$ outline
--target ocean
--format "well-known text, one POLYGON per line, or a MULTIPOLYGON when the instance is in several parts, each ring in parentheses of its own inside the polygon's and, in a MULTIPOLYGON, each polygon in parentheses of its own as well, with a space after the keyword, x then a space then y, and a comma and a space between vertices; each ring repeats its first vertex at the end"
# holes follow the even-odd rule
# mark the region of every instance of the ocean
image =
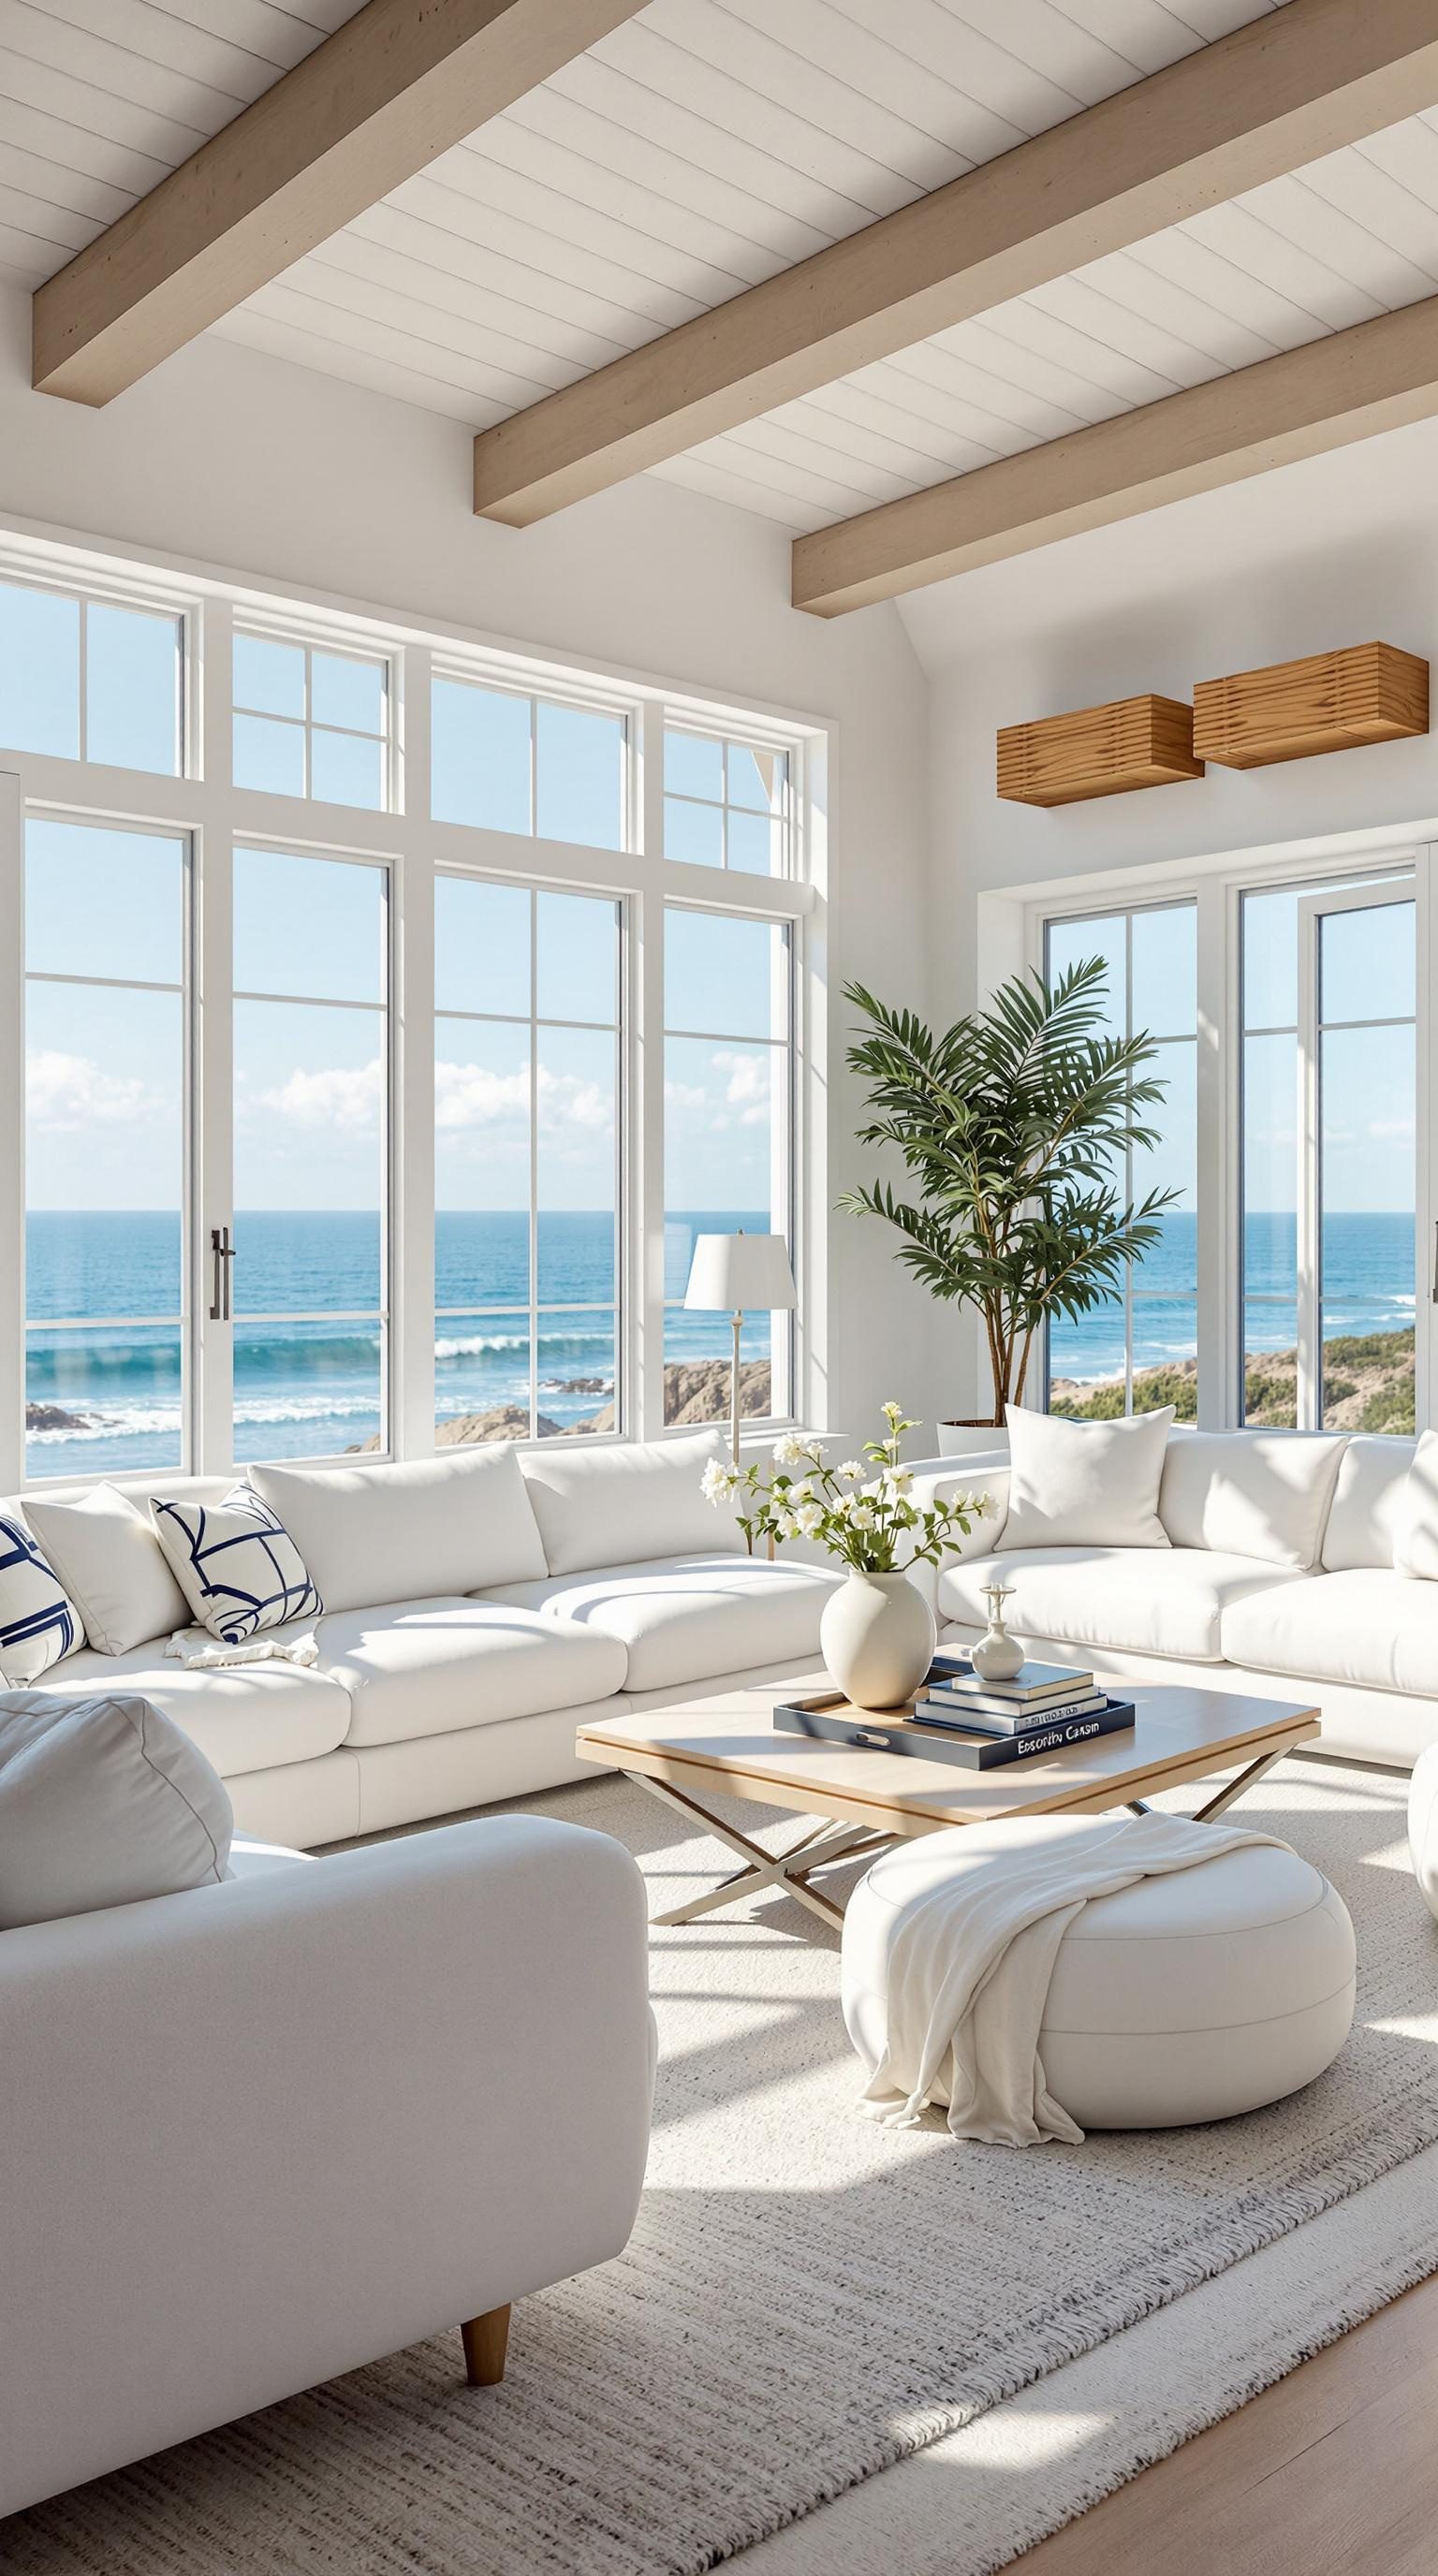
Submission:
MULTIPOLYGON (((164 1315, 180 1304, 179 1217, 161 1212, 38 1212, 27 1223, 27 1471, 33 1476, 108 1474, 179 1464, 181 1452, 180 1334, 173 1325, 104 1323, 104 1317, 164 1315), (44 1318, 95 1318, 81 1331, 44 1330, 44 1318)), ((379 1224, 374 1214, 238 1211, 233 1222, 235 1460, 335 1455, 367 1440, 380 1425, 379 1224), (276 1314, 301 1321, 247 1321, 276 1314)), ((614 1221, 600 1212, 548 1212, 537 1224, 538 1344, 532 1373, 526 1300, 529 1274, 528 1219, 522 1212, 440 1213, 436 1219, 436 1308, 436 1335, 436 1414, 440 1420, 528 1402, 534 1373, 541 1417, 559 1429, 600 1411, 614 1391, 614 1221)), ((682 1300, 696 1232, 769 1231, 767 1212, 696 1209, 671 1218, 665 1234, 665 1297, 682 1300)), ((730 1355, 729 1318, 674 1306, 666 1318, 666 1357, 674 1362, 730 1355)), ((745 1358, 769 1356, 768 1317, 746 1321, 745 1358)))
MULTIPOLYGON (((27 1226, 29 1474, 110 1474, 180 1463, 180 1336, 172 1325, 105 1323, 104 1317, 174 1313, 179 1301, 179 1223, 173 1213, 34 1213, 27 1226), (82 1331, 45 1331, 44 1318, 96 1318, 82 1331)), ((379 1224, 373 1214, 238 1212, 234 1342, 236 1460, 339 1454, 375 1434, 380 1423, 379 1224), (302 1321, 246 1320, 276 1312, 302 1321)), ((539 1337, 533 1372, 526 1313, 502 1311, 523 1304, 528 1280, 527 1219, 520 1213, 441 1213, 436 1220, 436 1307, 468 1310, 436 1317, 436 1414, 441 1419, 528 1402, 534 1373, 541 1416, 560 1429, 602 1409, 614 1384, 613 1222, 601 1213, 550 1212, 538 1224, 539 1337)), ((1340 1214, 1325 1219, 1325 1337, 1411 1329, 1414 1319, 1414 1233, 1412 1216, 1340 1214)), ((1170 1215, 1134 1302, 1136 1367, 1192 1354, 1196 1219, 1170 1215)), ((1252 1353, 1293 1347, 1295 1218, 1253 1213, 1246 1223, 1247 1306, 1245 1344, 1252 1353)), ((1052 1373, 1089 1383, 1122 1372, 1124 1351, 1122 1311, 1113 1306, 1053 1331, 1052 1373)), ((707 1209, 674 1216, 666 1226, 665 1299, 681 1300, 696 1231, 769 1230, 763 1212, 707 1209)), ((729 1356, 728 1318, 673 1305, 666 1320, 666 1357, 675 1361, 729 1356)), ((768 1317, 755 1317, 746 1329, 745 1356, 768 1356, 768 1317)))

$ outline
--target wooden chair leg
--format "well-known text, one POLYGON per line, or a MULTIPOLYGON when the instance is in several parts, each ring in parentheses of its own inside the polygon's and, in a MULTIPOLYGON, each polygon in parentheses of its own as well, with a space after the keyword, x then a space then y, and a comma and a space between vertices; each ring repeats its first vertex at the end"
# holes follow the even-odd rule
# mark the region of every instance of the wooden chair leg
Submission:
POLYGON ((511 2307, 507 2304, 462 2323, 461 2330, 468 2383, 472 2386, 487 2387, 499 2384, 504 2376, 511 2307))

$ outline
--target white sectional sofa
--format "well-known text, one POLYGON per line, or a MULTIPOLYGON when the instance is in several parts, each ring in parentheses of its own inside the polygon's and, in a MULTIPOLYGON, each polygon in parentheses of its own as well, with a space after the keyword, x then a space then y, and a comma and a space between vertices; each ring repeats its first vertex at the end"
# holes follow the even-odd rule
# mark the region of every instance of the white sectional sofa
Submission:
MULTIPOLYGON (((191 1670, 166 1657, 164 1636, 112 1655, 88 1645, 48 1668, 37 1687, 65 1694, 122 1680, 176 1719, 226 1780, 240 1833, 301 1849, 540 1790, 588 1773, 573 1755, 576 1725, 688 1685, 716 1687, 817 1658, 819 1614, 835 1577, 814 1564, 750 1559, 732 1515, 705 1502, 699 1483, 707 1459, 728 1454, 717 1431, 654 1444, 451 1450, 429 1461, 316 1468, 256 1467, 249 1474, 293 1536, 325 1601, 314 1667, 274 1661, 191 1670)), ((150 1489, 173 1499, 218 1503, 236 1482, 155 1475, 150 1489)), ((64 1578, 51 1520, 44 1542, 64 1578)), ((24 1517, 23 1497, 0 1508, 24 1517)))
POLYGON ((925 1572, 945 1643, 970 1642, 988 1622, 982 1588, 998 1578, 1013 1589, 1006 1622, 1036 1655, 1083 1661, 1117 1679, 1172 1679, 1319 1704, 1323 1753, 1407 1769, 1438 1736, 1438 1584, 1394 1571, 1394 1541, 1415 1443, 1389 1437, 1269 1432, 1201 1433, 1175 1429, 1170 1435, 1158 1502, 1168 1548, 1057 1547, 1004 1550, 1009 1468, 1002 1456, 966 1459, 959 1468, 925 1461, 919 1482, 941 1494, 970 1487, 986 1490, 995 1508, 934 1578, 925 1572))

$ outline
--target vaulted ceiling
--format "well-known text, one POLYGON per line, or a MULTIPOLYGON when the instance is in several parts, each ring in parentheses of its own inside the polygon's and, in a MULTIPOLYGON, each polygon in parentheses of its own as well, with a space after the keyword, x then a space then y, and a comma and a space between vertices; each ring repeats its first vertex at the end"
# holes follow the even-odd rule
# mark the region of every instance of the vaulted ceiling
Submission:
MULTIPOLYGON (((222 334, 487 429, 1251 22, 1283 11, 1268 0, 654 0, 217 320, 222 334)), ((651 470, 804 533, 893 502, 1438 293, 1438 95, 1431 107, 847 373, 658 462, 651 470)), ((341 0, 0 0, 0 272, 33 291, 356 12, 341 0)))

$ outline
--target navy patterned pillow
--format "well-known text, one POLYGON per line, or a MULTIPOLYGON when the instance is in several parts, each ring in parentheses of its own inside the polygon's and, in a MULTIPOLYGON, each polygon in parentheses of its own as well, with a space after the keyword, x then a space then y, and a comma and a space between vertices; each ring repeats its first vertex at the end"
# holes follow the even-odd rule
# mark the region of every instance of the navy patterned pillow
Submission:
POLYGON ((57 1661, 86 1642, 82 1617, 32 1536, 18 1520, 0 1514, 0 1681, 13 1686, 33 1681, 57 1661))
POLYGON ((323 1612, 323 1602, 293 1541, 272 1508, 248 1485, 240 1484, 216 1506, 151 1496, 150 1509, 158 1539, 197 1622, 226 1644, 240 1644, 260 1631, 323 1612))

